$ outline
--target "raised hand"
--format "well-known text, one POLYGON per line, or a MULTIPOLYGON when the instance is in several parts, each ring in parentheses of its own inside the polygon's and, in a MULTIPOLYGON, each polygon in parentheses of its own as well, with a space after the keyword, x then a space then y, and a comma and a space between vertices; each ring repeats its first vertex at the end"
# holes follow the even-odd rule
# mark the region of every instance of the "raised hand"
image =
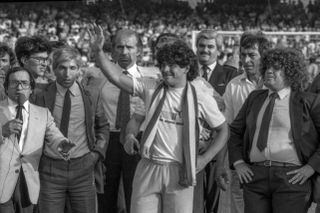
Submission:
POLYGON ((87 28, 87 32, 88 32, 90 38, 90 42, 91 48, 94 52, 97 52, 102 51, 105 40, 105 39, 104 35, 103 30, 100 25, 94 23, 89 25, 89 28, 87 28))

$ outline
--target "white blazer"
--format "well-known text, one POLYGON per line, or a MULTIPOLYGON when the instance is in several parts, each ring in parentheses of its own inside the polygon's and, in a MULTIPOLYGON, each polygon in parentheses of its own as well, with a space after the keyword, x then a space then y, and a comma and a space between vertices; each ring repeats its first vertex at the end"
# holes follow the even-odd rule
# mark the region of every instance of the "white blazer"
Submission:
MULTIPOLYGON (((2 128, 0 128, 0 203, 5 203, 11 198, 15 188, 19 174, 19 170, 22 166, 27 183, 30 200, 35 205, 38 201, 40 187, 40 183, 38 169, 40 158, 42 154, 44 142, 51 146, 56 150, 59 143, 65 138, 56 126, 53 118, 49 110, 45 108, 30 104, 29 109, 29 121, 22 151, 21 152, 16 138, 13 134, 8 138, 2 138, 2 128)), ((8 107, 8 101, 7 99, 0 102, 0 121, 1 127, 10 120, 10 115, 8 107)))

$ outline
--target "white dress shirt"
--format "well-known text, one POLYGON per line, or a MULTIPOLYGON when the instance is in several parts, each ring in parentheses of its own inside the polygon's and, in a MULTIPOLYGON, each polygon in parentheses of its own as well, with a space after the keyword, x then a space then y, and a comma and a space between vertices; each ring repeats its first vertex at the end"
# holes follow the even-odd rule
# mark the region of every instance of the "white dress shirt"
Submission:
MULTIPOLYGON (((27 132, 29 120, 29 101, 27 100, 23 105, 24 107, 22 111, 23 119, 23 124, 22 128, 21 133, 19 144, 20 151, 22 151, 24 144, 24 142, 27 132)), ((13 119, 15 119, 17 113, 17 109, 15 108, 19 105, 14 101, 12 101, 9 97, 8 100, 8 107, 10 114, 11 121, 13 119)))

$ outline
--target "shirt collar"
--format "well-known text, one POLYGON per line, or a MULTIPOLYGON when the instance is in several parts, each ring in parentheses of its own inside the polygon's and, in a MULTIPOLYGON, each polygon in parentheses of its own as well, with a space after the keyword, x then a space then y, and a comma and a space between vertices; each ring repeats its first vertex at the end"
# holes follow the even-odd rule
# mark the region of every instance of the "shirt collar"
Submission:
MULTIPOLYGON (((73 96, 78 96, 80 93, 79 87, 76 81, 75 81, 73 85, 69 88, 70 93, 73 96)), ((64 96, 68 89, 68 88, 65 88, 62 86, 56 81, 57 90, 60 95, 64 96)))
POLYGON ((243 72, 240 76, 239 80, 243 82, 248 82, 256 86, 256 88, 260 89, 261 88, 267 88, 264 86, 263 79, 261 76, 259 81, 257 85, 256 83, 249 80, 246 73, 247 72, 243 72))
MULTIPOLYGON (((19 105, 14 101, 12 100, 8 97, 8 106, 10 110, 11 108, 11 111, 15 111, 17 106, 19 105)), ((29 112, 29 100, 26 100, 24 104, 23 105, 24 108, 26 112, 29 112)))
MULTIPOLYGON (((284 99, 286 97, 291 94, 291 87, 286 87, 282 89, 277 92, 280 100, 284 99)), ((269 95, 275 91, 271 91, 270 88, 268 93, 269 95)))
MULTIPOLYGON (((210 69, 209 72, 213 71, 216 66, 217 62, 216 60, 215 62, 209 65, 207 65, 209 68, 210 69)), ((199 64, 200 68, 201 68, 201 70, 204 65, 199 64)))
POLYGON ((134 65, 127 69, 127 71, 128 71, 130 75, 134 75, 137 70, 137 66, 135 63, 134 65))

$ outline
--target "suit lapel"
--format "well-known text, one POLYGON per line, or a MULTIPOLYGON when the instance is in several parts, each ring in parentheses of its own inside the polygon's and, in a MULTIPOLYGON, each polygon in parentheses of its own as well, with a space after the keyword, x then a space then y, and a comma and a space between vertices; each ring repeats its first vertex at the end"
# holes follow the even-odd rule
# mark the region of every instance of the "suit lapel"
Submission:
MULTIPOLYGON (((92 118, 91 111, 91 105, 94 103, 91 103, 90 99, 89 95, 90 96, 89 92, 83 88, 83 86, 79 83, 77 82, 81 91, 82 96, 84 104, 85 114, 85 119, 86 129, 87 133, 90 132, 90 129, 87 128, 89 128, 93 125, 91 121, 91 116, 92 118)), ((90 137, 90 134, 86 134, 90 137)), ((88 139, 91 140, 91 138, 88 139)))
POLYGON ((295 144, 295 146, 299 146, 300 145, 295 142, 300 141, 300 139, 303 121, 302 115, 304 114, 302 113, 303 107, 303 100, 299 93, 297 92, 292 91, 290 98, 290 102, 289 109, 291 126, 292 128, 291 133, 292 131, 293 140, 295 144))
POLYGON ((249 103, 250 109, 250 116, 251 117, 247 118, 254 122, 248 122, 250 126, 249 129, 253 131, 249 131, 249 140, 250 144, 249 145, 251 151, 252 142, 256 130, 256 126, 258 115, 264 102, 268 95, 268 90, 266 90, 261 93, 259 93, 254 97, 252 97, 252 103, 249 103))
POLYGON ((214 87, 218 86, 216 84, 216 83, 218 76, 218 75, 220 72, 221 67, 220 66, 217 61, 216 64, 216 65, 212 72, 212 73, 209 79, 209 83, 214 87))
POLYGON ((29 107, 29 118, 27 130, 28 128, 28 130, 24 140, 24 143, 22 151, 24 151, 26 150, 28 146, 32 145, 32 146, 36 145, 33 143, 26 143, 28 140, 28 138, 36 138, 37 136, 37 130, 38 132, 37 124, 39 124, 39 116, 42 116, 38 113, 40 112, 36 110, 32 104, 30 104, 29 107))
POLYGON ((48 88, 45 94, 45 98, 44 96, 45 101, 45 105, 48 109, 49 107, 50 112, 52 113, 54 109, 54 107, 56 95, 57 90, 56 83, 52 83, 48 88))

